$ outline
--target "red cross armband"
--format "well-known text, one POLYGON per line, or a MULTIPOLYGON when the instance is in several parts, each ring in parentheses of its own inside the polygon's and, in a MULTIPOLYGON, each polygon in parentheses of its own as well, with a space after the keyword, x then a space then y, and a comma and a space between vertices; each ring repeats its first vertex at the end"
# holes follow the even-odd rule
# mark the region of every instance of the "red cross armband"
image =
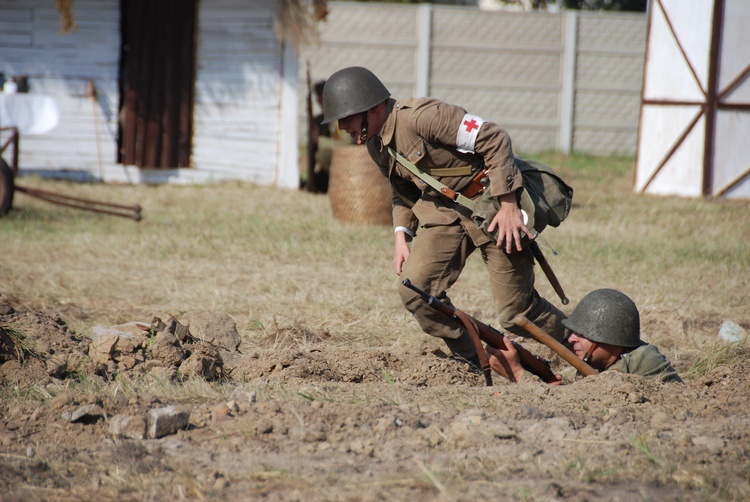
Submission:
POLYGON ((456 141, 456 145, 459 150, 470 152, 474 152, 476 139, 480 129, 485 120, 475 115, 465 114, 458 129, 456 141))

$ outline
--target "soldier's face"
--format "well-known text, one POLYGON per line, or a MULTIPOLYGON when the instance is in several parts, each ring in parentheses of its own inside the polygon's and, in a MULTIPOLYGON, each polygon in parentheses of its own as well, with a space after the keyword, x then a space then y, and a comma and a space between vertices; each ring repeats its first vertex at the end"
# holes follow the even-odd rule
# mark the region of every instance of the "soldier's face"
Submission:
MULTIPOLYGON (((360 136, 361 136, 363 121, 363 113, 358 113, 338 120, 338 128, 345 131, 359 144, 361 144, 360 136)), ((368 132, 368 138, 369 136, 369 130, 368 132)))
POLYGON ((595 344, 590 340, 576 333, 571 333, 568 339, 577 357, 583 359, 592 347, 595 345, 593 352, 591 352, 591 358, 589 362, 590 366, 600 371, 605 370, 614 363, 622 352, 622 347, 615 346, 610 344, 600 343, 595 344))
POLYGON ((571 333, 568 340, 571 345, 572 343, 573 350, 577 356, 581 359, 585 356, 592 345, 592 342, 586 338, 580 335, 575 333, 571 333))

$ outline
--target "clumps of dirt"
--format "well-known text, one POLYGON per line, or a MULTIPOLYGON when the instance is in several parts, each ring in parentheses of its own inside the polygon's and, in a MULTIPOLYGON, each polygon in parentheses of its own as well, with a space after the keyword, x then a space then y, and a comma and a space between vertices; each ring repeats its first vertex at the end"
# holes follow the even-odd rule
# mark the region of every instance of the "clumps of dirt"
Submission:
POLYGON ((94 368, 87 356, 90 341, 72 331, 61 318, 19 307, 15 307, 3 301, 0 305, 0 384, 14 382, 22 386, 34 383, 42 385, 49 383, 51 379, 65 379, 76 375, 93 373, 94 368))
POLYGON ((298 347, 307 345, 320 343, 330 339, 330 333, 326 330, 318 332, 296 322, 286 325, 280 325, 275 322, 273 328, 264 333, 256 342, 259 347, 269 348, 298 347))
POLYGON ((54 317, 3 301, 0 305, 0 383, 13 383, 21 387, 32 385, 45 386, 53 380, 97 378, 109 381, 120 375, 136 378, 146 375, 157 377, 166 381, 197 376, 209 381, 226 379, 223 354, 236 353, 240 339, 233 320, 227 315, 202 312, 186 315, 182 323, 171 315, 166 322, 155 316, 150 323, 132 322, 115 326, 94 326, 89 336, 83 336, 70 329, 60 317, 54 317))
POLYGON ((224 375, 224 366, 219 347, 211 342, 202 340, 191 333, 190 328, 171 316, 166 323, 156 316, 149 325, 137 322, 132 322, 110 327, 96 326, 92 329, 90 346, 88 354, 96 366, 95 374, 107 378, 112 378, 120 374, 136 377, 150 375, 166 380, 173 380, 179 377, 198 376, 210 381, 222 379, 224 375))
POLYGON ((179 320, 170 315, 165 321, 155 316, 150 322, 134 321, 113 326, 94 326, 86 337, 70 330, 62 319, 5 303, 0 311, 0 372, 0 381, 13 381, 18 385, 46 385, 53 379, 80 378, 85 377, 111 381, 120 376, 136 379, 146 377, 167 381, 197 377, 210 381, 241 382, 255 380, 286 383, 317 382, 359 383, 396 382, 422 387, 433 385, 453 385, 484 386, 482 373, 453 359, 442 350, 439 342, 426 337, 413 341, 414 347, 367 348, 336 347, 326 343, 331 337, 327 332, 318 333, 302 325, 277 326, 242 346, 234 321, 228 315, 205 312, 187 313, 179 320))
POLYGON ((12 382, 20 386, 36 385, 45 386, 53 379, 84 378, 112 381, 120 375, 134 380, 149 376, 164 382, 197 377, 210 381, 240 382, 254 380, 269 382, 331 382, 350 383, 399 382, 417 386, 457 384, 475 386, 485 385, 481 373, 451 358, 433 343, 419 342, 419 347, 399 349, 335 347, 325 343, 331 336, 326 332, 319 334, 301 325, 279 326, 242 347, 235 323, 228 315, 203 312, 185 314, 180 320, 171 315, 165 321, 155 316, 150 322, 134 321, 112 326, 94 326, 86 336, 79 335, 69 328, 62 319, 4 303, 0 313, 0 382, 12 382))
POLYGON ((298 323, 276 324, 259 336, 241 346, 233 358, 226 354, 226 365, 232 381, 238 382, 259 380, 267 383, 276 382, 295 384, 307 382, 364 383, 398 382, 418 386, 456 384, 475 386, 484 384, 484 377, 465 363, 453 359, 441 349, 442 342, 431 337, 419 337, 409 343, 410 347, 364 347, 340 346, 331 343, 331 334, 326 330, 317 331, 298 323))

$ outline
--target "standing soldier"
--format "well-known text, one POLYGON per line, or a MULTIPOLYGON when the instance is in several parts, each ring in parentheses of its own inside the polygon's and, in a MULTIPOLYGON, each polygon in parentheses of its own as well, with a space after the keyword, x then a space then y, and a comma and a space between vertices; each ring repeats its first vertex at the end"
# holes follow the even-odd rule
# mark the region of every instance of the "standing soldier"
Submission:
MULTIPOLYGON (((458 279, 470 254, 478 248, 488 271, 493 295, 503 329, 524 336, 524 332, 513 324, 512 319, 520 312, 559 341, 564 342, 563 313, 538 294, 534 286, 534 261, 531 250, 522 244, 522 237, 533 235, 526 226, 518 198, 523 187, 521 174, 516 165, 509 135, 498 125, 466 112, 463 108, 432 98, 409 98, 396 101, 380 80, 368 68, 350 67, 338 71, 328 79, 324 88, 324 124, 338 120, 339 129, 347 131, 358 144, 366 143, 370 155, 391 183, 395 237, 393 263, 396 273, 409 279, 413 284, 446 302, 450 302, 446 292, 458 279), (486 230, 497 233, 497 245, 472 220, 470 210, 444 196, 392 157, 389 148, 398 153, 454 191, 470 199, 477 199, 489 182, 490 195, 498 199, 500 208, 486 230)), ((443 339, 454 356, 478 366, 478 355, 471 337, 464 328, 433 310, 411 289, 402 286, 399 291, 405 308, 410 311, 426 333, 443 339)))

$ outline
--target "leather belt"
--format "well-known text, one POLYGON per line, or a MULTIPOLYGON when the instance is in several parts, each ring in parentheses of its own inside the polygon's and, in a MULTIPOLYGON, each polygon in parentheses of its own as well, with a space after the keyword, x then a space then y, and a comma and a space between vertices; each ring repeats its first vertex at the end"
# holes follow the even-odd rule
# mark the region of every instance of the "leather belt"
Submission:
POLYGON ((489 185, 489 178, 487 174, 488 170, 487 169, 483 169, 476 174, 472 180, 469 185, 460 192, 463 196, 470 199, 482 193, 486 190, 489 185))

